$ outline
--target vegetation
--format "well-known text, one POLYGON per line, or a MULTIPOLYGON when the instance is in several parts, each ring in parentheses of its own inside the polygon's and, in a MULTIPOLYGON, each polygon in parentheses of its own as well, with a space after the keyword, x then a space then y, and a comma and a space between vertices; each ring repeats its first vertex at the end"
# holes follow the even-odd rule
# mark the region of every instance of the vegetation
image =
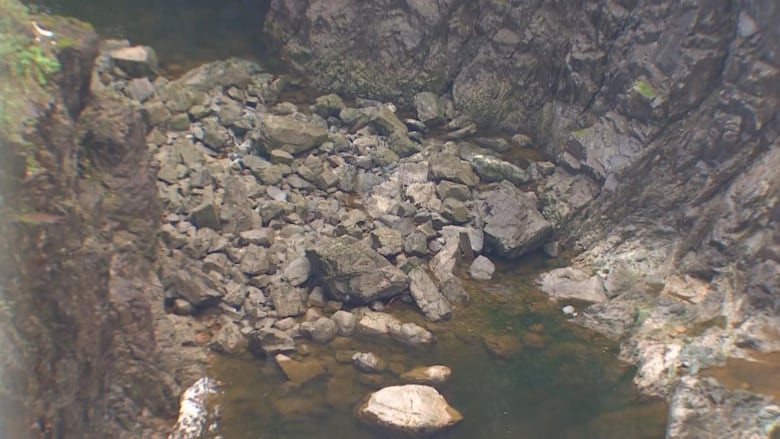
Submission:
POLYGON ((0 106, 0 133, 11 137, 24 121, 23 103, 34 95, 43 94, 41 88, 47 85, 52 74, 60 70, 60 64, 52 54, 48 53, 52 48, 35 39, 31 18, 26 7, 16 0, 0 0, 0 61, 0 106))
POLYGON ((633 90, 638 93, 642 96, 648 99, 654 99, 657 95, 655 90, 650 83, 645 80, 641 79, 634 82, 632 89, 633 90))

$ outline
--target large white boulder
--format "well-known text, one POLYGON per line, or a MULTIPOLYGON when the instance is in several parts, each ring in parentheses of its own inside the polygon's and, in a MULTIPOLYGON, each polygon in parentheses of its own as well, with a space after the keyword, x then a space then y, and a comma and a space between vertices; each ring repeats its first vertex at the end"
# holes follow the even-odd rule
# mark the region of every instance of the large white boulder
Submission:
POLYGON ((435 432, 453 425, 462 420, 462 416, 457 410, 450 406, 442 395, 435 388, 425 385, 410 384, 406 385, 385 387, 371 394, 364 404, 359 408, 358 415, 362 421, 393 430, 414 434, 435 432))

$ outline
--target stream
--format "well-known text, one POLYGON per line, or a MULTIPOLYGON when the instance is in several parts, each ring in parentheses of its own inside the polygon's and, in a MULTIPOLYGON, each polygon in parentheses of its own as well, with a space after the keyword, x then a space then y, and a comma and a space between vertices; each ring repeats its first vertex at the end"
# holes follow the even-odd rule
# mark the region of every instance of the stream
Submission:
MULTIPOLYGON (((616 360, 618 344, 567 323, 560 307, 531 285, 535 275, 554 266, 555 262, 538 253, 515 261, 496 261, 497 272, 490 282, 463 281, 471 297, 470 305, 457 309, 451 322, 427 323, 416 309, 398 300, 388 310, 402 319, 425 326, 437 336, 433 348, 421 350, 407 347, 388 339, 338 338, 327 345, 301 344, 297 358, 317 358, 327 373, 302 385, 290 385, 272 358, 212 356, 211 374, 222 383, 220 397, 221 418, 218 434, 227 439, 290 439, 319 437, 347 439, 388 437, 386 432, 375 431, 357 421, 354 411, 360 401, 377 388, 400 383, 399 374, 417 366, 442 364, 452 368, 452 378, 440 390, 450 404, 462 413, 465 421, 432 437, 444 439, 501 438, 631 438, 648 439, 664 437, 667 407, 663 401, 646 399, 637 393, 631 380, 636 370, 616 360), (349 360, 352 352, 374 352, 388 364, 383 373, 360 373, 349 360)), ((32 4, 41 12, 71 15, 92 23, 102 38, 122 38, 155 47, 166 75, 175 76, 203 62, 235 56, 252 58, 272 70, 283 68, 262 31, 262 21, 268 2, 193 0, 114 0, 88 3, 81 0, 48 1, 32 4)))

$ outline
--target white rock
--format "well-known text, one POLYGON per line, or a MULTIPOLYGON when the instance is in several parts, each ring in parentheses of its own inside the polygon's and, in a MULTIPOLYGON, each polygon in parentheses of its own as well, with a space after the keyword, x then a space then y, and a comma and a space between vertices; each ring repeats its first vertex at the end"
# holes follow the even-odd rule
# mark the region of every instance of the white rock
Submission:
POLYGON ((213 414, 209 413, 209 408, 207 405, 207 396, 217 393, 217 382, 211 378, 203 377, 197 381, 184 392, 180 401, 180 407, 177 422, 168 438, 169 439, 195 439, 200 438, 205 431, 209 428, 210 420, 213 414))
POLYGON ((432 433, 453 425, 462 420, 462 415, 455 409, 450 406, 445 399, 435 388, 424 385, 410 384, 406 385, 386 387, 372 394, 358 411, 359 417, 364 421, 372 424, 406 433, 432 433))
POLYGON ((493 263, 487 258, 480 255, 473 261, 469 269, 469 273, 472 278, 478 280, 491 280, 495 271, 495 267, 493 263))
POLYGON ((562 312, 567 316, 572 315, 572 316, 576 314, 574 306, 569 305, 562 308, 562 312))

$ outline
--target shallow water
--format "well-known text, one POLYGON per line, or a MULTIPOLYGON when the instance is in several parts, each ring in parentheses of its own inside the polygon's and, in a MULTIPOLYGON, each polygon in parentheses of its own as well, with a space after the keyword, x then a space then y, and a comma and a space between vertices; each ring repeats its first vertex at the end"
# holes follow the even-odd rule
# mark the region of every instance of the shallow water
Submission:
MULTIPOLYGON (((398 373, 420 365, 445 364, 453 370, 452 380, 440 389, 449 403, 463 414, 465 420, 451 429, 433 436, 438 439, 484 438, 662 438, 664 433, 667 406, 662 401, 641 399, 631 384, 634 369, 615 360, 615 345, 598 336, 571 326, 561 317, 559 307, 529 285, 530 275, 542 261, 538 259, 525 262, 523 270, 505 264, 493 282, 468 284, 473 303, 458 311, 452 322, 425 325, 437 335, 435 347, 423 350, 405 347, 391 340, 375 339, 340 338, 326 346, 307 345, 310 351, 306 358, 318 358, 328 371, 325 375, 301 386, 290 385, 272 360, 215 357, 211 373, 223 382, 221 401, 222 416, 221 433, 227 438, 291 439, 316 437, 361 438, 386 438, 388 433, 367 428, 355 419, 354 411, 364 396, 381 387, 400 383, 398 373), (389 363, 389 371, 376 375, 359 373, 350 363, 340 364, 336 358, 339 351, 371 351, 389 363), (484 336, 501 336, 513 340, 529 342, 518 354, 508 359, 499 359, 488 351, 483 340, 484 336), (527 345, 537 345, 540 339, 545 346, 533 348, 527 345)), ((391 311, 403 319, 425 324, 416 310, 401 307, 391 311)))

